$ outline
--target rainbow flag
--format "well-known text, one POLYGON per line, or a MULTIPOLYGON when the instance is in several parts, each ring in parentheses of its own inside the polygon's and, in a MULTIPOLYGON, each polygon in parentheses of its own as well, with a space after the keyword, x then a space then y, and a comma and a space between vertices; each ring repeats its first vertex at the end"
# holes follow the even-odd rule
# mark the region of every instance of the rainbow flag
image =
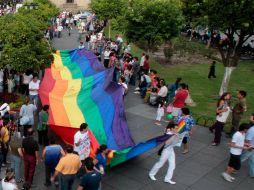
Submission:
POLYGON ((187 126, 185 120, 183 119, 181 119, 178 124, 178 133, 181 134, 187 130, 187 126))
POLYGON ((63 50, 57 51, 54 55, 54 62, 51 67, 45 70, 44 77, 39 90, 40 97, 43 105, 47 104, 50 105, 49 114, 49 119, 48 123, 52 130, 63 139, 66 143, 73 144, 73 139, 74 135, 79 129, 81 123, 86 122, 89 127, 89 134, 91 141, 92 152, 95 153, 100 144, 106 144, 108 148, 114 151, 111 161, 112 166, 116 165, 153 148, 165 140, 164 136, 155 138, 143 143, 135 144, 129 131, 124 110, 124 104, 122 94, 122 87, 116 83, 112 81, 113 69, 105 69, 101 64, 93 53, 88 51, 85 49, 63 50))

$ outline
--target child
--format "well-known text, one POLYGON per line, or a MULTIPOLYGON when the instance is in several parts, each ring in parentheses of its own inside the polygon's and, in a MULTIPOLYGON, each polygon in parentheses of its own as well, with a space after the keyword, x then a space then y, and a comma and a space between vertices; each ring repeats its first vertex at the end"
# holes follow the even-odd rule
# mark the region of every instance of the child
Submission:
POLYGON ((188 142, 188 138, 191 134, 192 136, 192 128, 194 125, 195 124, 193 118, 190 114, 190 110, 187 108, 183 108, 181 109, 182 113, 182 114, 177 116, 176 121, 178 123, 180 123, 180 121, 184 120, 186 125, 187 130, 182 142, 183 144, 183 152, 181 153, 185 154, 189 152, 187 142, 188 142))
POLYGON ((154 106, 155 104, 156 106, 157 101, 156 101, 158 97, 157 92, 157 88, 152 88, 152 90, 150 96, 149 103, 154 106))
POLYGON ((162 102, 160 102, 157 110, 156 122, 155 123, 156 125, 161 126, 161 122, 160 124, 161 119, 164 115, 164 108, 165 110, 164 103, 162 102))
POLYGON ((232 183, 235 178, 231 176, 235 171, 240 169, 241 167, 241 155, 243 150, 248 150, 252 149, 252 147, 245 143, 245 134, 249 126, 248 124, 242 124, 239 126, 239 130, 233 135, 232 140, 230 144, 230 159, 226 171, 222 173, 222 177, 227 181, 232 183))

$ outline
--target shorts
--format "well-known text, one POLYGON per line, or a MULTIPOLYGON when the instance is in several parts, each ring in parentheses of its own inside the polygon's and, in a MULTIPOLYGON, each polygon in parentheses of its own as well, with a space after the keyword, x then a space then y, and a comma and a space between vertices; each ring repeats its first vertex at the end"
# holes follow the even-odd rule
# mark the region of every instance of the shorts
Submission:
POLYGON ((241 167, 241 155, 236 155, 230 154, 230 159, 228 165, 230 167, 236 170, 239 170, 241 167))
POLYGON ((188 137, 184 137, 182 141, 183 144, 187 144, 188 140, 188 137))

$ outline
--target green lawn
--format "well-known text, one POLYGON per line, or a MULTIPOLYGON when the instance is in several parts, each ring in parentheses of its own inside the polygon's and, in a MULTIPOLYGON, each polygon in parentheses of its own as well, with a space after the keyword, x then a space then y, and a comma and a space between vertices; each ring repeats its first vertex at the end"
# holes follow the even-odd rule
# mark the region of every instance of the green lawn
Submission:
MULTIPOLYGON (((207 77, 209 69, 209 65, 205 64, 182 65, 166 66, 161 65, 152 59, 151 62, 151 67, 158 72, 160 78, 164 78, 168 84, 172 84, 177 77, 182 77, 184 82, 188 84, 190 88, 190 92, 193 99, 198 105, 195 107, 191 107, 191 111, 196 117, 203 115, 215 118, 215 110, 217 99, 218 94, 224 71, 223 65, 219 62, 216 66, 216 72, 217 78, 214 80, 209 80, 207 77)), ((232 75, 230 82, 229 90, 235 97, 238 89, 247 90, 247 102, 248 110, 245 114, 244 120, 247 121, 251 113, 254 113, 254 73, 254 61, 241 61, 239 65, 232 75)), ((134 56, 140 57, 142 50, 133 44, 132 47, 132 52, 134 56)), ((205 46, 199 44, 195 45, 196 42, 191 42, 195 48, 205 48, 205 46)), ((112 30, 111 34, 115 37, 116 32, 112 30)), ((108 32, 105 30, 106 36, 108 32)))

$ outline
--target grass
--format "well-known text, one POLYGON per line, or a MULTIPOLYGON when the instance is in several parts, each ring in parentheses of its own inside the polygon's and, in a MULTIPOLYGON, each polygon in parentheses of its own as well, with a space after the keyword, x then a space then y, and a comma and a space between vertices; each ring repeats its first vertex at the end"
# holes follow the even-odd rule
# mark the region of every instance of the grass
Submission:
MULTIPOLYGON (((151 61, 151 68, 157 71, 160 78, 164 78, 168 84, 174 83, 177 77, 182 77, 184 82, 188 84, 190 88, 190 93, 193 99, 198 105, 190 108, 192 112, 195 116, 199 116, 204 115, 215 119, 215 111, 219 90, 223 76, 224 72, 224 68, 222 63, 217 63, 216 68, 216 74, 217 78, 213 80, 210 80, 207 78, 209 69, 209 65, 205 64, 194 64, 167 66, 161 65, 152 58, 151 61)), ((230 91, 235 98, 238 89, 246 90, 248 94, 247 97, 247 113, 244 114, 244 118, 243 120, 247 122, 249 117, 251 113, 254 113, 254 87, 253 89, 254 81, 254 61, 240 61, 239 65, 232 75, 229 86, 229 93, 230 91)), ((205 45, 195 42, 191 42, 185 46, 188 51, 192 49, 194 53, 201 52, 199 53, 207 57, 207 53, 212 53, 205 50, 205 45)), ((134 56, 140 57, 142 50, 133 44, 132 45, 132 52, 134 56)), ((118 33, 115 31, 111 31, 111 36, 113 37, 118 33)), ((105 29, 106 37, 107 35, 107 29, 105 29)))

